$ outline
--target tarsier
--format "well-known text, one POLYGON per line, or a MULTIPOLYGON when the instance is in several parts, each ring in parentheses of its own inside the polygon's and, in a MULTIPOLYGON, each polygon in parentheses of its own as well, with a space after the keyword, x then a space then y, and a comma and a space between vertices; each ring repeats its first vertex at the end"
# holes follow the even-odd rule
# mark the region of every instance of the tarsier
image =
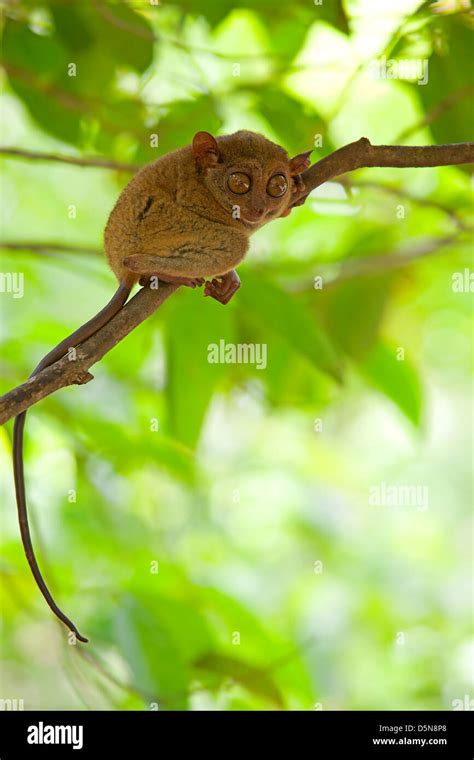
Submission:
MULTIPOLYGON (((248 131, 240 131, 234 134, 215 138, 207 132, 197 132, 191 145, 170 153, 141 169, 124 189, 110 215, 105 231, 105 250, 109 263, 119 282, 119 286, 111 300, 98 314, 61 342, 40 361, 31 376, 59 360, 73 347, 78 346, 110 321, 124 305, 136 282, 146 286, 154 277, 159 281, 194 287, 204 285, 204 294, 226 305, 241 285, 234 268, 243 260, 248 249, 250 236, 265 224, 290 213, 292 206, 299 205, 304 184, 299 174, 309 166, 309 151, 290 159, 284 149, 258 134, 248 131)), ((26 556, 37 585, 54 614, 83 642, 87 642, 70 619, 57 606, 42 576, 35 557, 28 525, 23 466, 23 435, 26 411, 15 418, 14 433, 14 476, 21 536, 26 556)))

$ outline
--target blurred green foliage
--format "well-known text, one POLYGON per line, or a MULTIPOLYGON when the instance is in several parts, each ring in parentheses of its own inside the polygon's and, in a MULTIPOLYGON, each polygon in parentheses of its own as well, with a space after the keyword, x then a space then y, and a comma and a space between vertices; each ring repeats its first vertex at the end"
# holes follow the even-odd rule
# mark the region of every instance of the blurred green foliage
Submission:
MULTIPOLYGON (((307 204, 257 234, 241 272, 242 288, 227 308, 184 288, 95 367, 95 382, 59 392, 33 409, 28 418, 26 453, 27 487, 39 560, 62 607, 92 640, 86 648, 68 646, 32 581, 20 546, 11 478, 11 425, 1 430, 2 560, 1 698, 24 698, 25 708, 208 709, 448 709, 469 690, 470 612, 467 597, 472 420, 469 416, 471 293, 453 291, 452 276, 469 266, 470 187, 465 167, 436 169, 368 169, 317 189, 307 204), (207 346, 218 341, 267 344, 267 367, 207 363, 207 346), (427 487, 430 506, 370 506, 369 489, 384 483, 427 487), (427 244, 433 249, 402 268, 383 263, 427 244)), ((467 140, 472 122, 472 21, 456 4, 357 0, 312 2, 138 2, 11 0, 3 3, 3 143, 28 150, 75 155, 98 154, 121 162, 142 164, 189 142, 196 130, 257 129, 295 153, 314 147, 314 161, 364 133, 373 142, 424 144, 467 140), (429 61, 429 82, 375 78, 370 66, 380 57, 429 61)), ((1 292, 2 391, 22 382, 42 355, 105 304, 116 286, 102 258, 93 254, 37 252, 27 242, 100 247, 106 218, 129 174, 118 171, 2 159, 2 239, 26 243, 19 251, 2 248, 2 271, 24 275, 24 298, 1 292)))

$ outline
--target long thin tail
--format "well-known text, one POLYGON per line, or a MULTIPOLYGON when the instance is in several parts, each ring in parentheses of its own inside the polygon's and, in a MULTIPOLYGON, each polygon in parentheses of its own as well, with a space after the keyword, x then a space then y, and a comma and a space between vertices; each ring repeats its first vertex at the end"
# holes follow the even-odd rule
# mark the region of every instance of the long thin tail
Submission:
MULTIPOLYGON (((26 417, 26 410, 15 417, 13 437, 13 457, 14 477, 19 525, 24 551, 34 578, 44 598, 52 611, 75 635, 82 643, 89 640, 81 635, 71 620, 63 613, 54 600, 40 571, 33 548, 29 526, 25 489, 23 457, 23 442, 26 417)), ((127 281, 121 284, 108 304, 91 319, 62 341, 44 357, 31 374, 32 377, 64 356, 69 348, 79 345, 89 338, 111 320, 121 309, 127 300, 134 282, 127 281)))

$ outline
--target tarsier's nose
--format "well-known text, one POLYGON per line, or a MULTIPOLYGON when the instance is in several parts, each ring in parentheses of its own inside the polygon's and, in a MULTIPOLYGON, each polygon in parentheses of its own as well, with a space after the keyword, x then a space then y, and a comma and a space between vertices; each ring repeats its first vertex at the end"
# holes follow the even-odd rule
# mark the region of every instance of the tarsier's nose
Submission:
POLYGON ((252 212, 247 215, 249 221, 256 222, 260 221, 263 217, 266 210, 262 207, 258 207, 260 208, 256 208, 252 209, 252 212))

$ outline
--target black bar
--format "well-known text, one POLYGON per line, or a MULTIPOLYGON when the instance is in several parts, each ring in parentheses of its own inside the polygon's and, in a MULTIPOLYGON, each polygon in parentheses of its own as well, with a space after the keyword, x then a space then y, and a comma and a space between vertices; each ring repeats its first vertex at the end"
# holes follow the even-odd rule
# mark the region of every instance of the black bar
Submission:
POLYGON ((367 757, 452 758, 456 760, 473 760, 472 717, 468 711, 428 711, 278 712, 150 712, 13 711, 0 713, 0 760, 15 760, 20 757, 93 757, 107 751, 106 759, 114 753, 121 757, 172 756, 186 749, 194 754, 208 751, 222 756, 239 751, 253 757, 259 751, 267 759, 274 751, 276 756, 322 758, 362 756, 367 757))

